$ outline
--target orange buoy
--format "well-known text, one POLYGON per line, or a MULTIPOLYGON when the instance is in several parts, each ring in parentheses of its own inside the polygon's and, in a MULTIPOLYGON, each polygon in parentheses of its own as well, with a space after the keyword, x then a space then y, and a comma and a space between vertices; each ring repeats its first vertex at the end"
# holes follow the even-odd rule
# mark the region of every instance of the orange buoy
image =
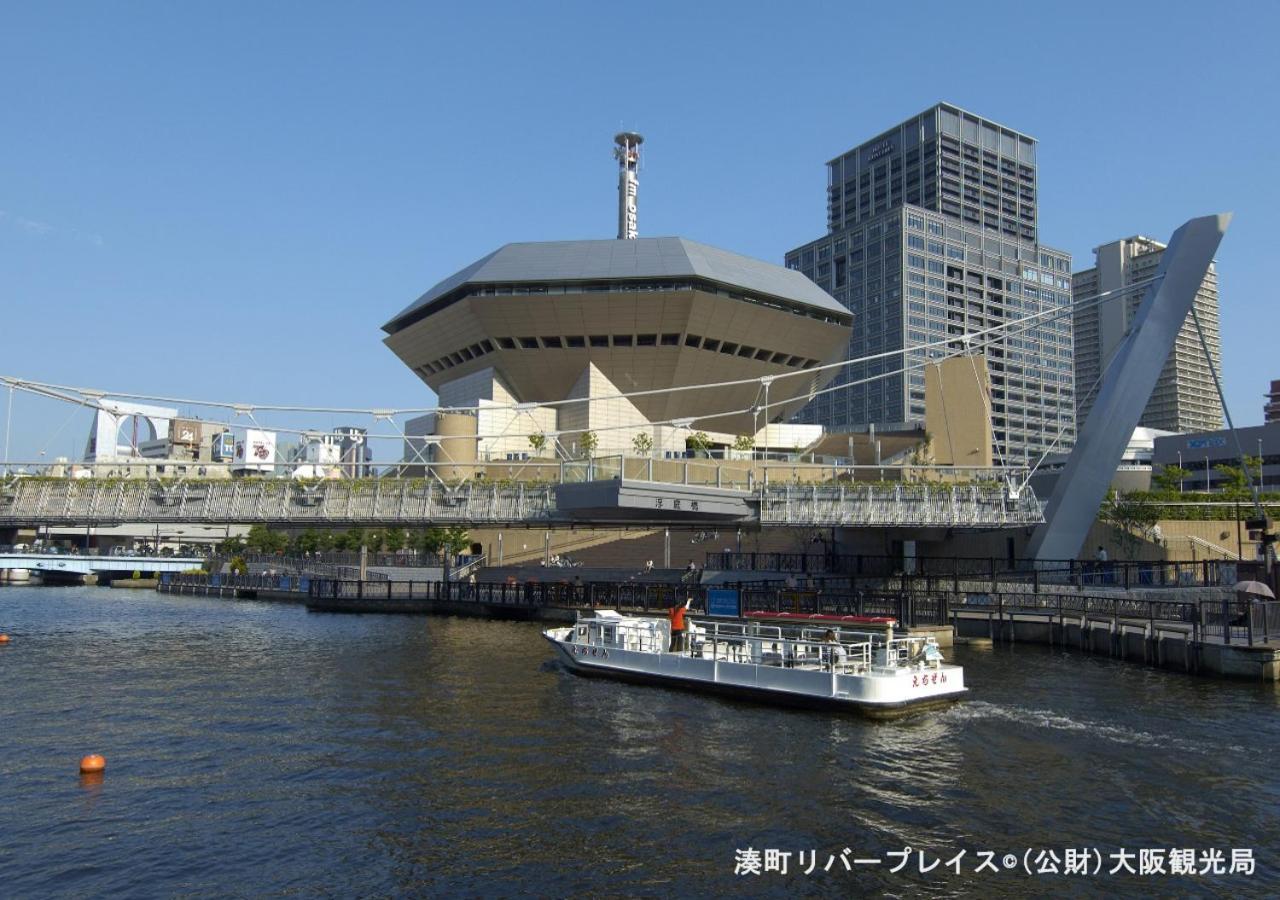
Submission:
POLYGON ((10 639, 7 634, 0 633, 0 644, 8 643, 10 639))
POLYGON ((80 772, 83 774, 91 774, 102 773, 105 769, 106 762, 103 756, 96 754, 84 756, 80 762, 80 772))

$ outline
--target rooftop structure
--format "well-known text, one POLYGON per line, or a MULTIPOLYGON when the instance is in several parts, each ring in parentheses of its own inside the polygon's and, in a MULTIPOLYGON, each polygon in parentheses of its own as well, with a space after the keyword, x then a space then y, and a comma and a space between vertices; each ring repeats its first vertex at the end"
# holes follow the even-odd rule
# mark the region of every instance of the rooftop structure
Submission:
POLYGON ((480 440, 479 454, 529 454, 528 434, 543 433, 553 438, 548 447, 570 455, 583 434, 593 432, 599 452, 626 451, 645 432, 655 449, 681 451, 690 430, 754 435, 770 421, 789 415, 835 373, 815 369, 841 358, 853 323, 848 310, 800 273, 689 240, 675 237, 508 244, 440 282, 386 323, 386 345, 439 395, 440 405, 469 415, 474 423, 452 422, 480 440), (746 383, 717 389, 671 390, 694 385, 734 381, 746 383), (619 393, 659 392, 622 399, 619 393), (777 378, 765 387, 758 378, 777 378))

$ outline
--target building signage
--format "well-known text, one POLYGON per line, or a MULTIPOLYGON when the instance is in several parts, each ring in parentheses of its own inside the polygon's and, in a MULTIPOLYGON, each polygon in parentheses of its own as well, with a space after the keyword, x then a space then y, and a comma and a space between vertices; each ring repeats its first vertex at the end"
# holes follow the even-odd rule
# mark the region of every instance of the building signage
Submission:
POLYGON ((235 444, 234 462, 237 469, 267 472, 274 471, 276 451, 276 433, 255 429, 245 429, 243 435, 238 437, 235 444))
POLYGON ((1188 439, 1187 444, 1187 449, 1197 449, 1218 448, 1227 446, 1225 437, 1218 437, 1198 438, 1188 439))
POLYGON ((893 140, 885 140, 868 148, 866 158, 868 162, 873 161, 891 152, 895 149, 893 140))
POLYGON ((740 609, 739 592, 735 589, 709 589, 707 593, 707 615, 714 616, 731 617, 736 618, 740 616, 740 609))
POLYGON ((636 239, 638 235, 637 218, 637 198, 638 184, 634 173, 628 170, 625 174, 625 212, 624 231, 625 239, 636 239))
POLYGON ((225 431, 214 436, 211 446, 211 459, 216 462, 230 462, 234 456, 235 444, 234 435, 229 431, 225 431))

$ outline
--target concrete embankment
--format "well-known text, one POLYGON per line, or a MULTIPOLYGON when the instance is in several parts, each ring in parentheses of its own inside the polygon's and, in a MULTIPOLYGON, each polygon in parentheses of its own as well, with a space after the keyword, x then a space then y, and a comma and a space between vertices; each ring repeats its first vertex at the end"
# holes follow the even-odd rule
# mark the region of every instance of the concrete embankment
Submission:
POLYGON ((1249 645, 1240 643, 1227 644, 1218 639, 1197 638, 1193 626, 1187 623, 1127 618, 1097 614, 1053 615, 1008 611, 1003 614, 954 610, 952 617, 957 642, 1039 643, 1191 673, 1244 678, 1274 682, 1280 680, 1280 644, 1249 645))

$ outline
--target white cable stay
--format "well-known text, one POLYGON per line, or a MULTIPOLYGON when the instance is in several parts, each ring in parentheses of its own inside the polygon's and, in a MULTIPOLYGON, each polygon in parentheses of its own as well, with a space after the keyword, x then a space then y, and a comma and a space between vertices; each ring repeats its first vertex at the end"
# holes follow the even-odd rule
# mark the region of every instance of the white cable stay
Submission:
MULTIPOLYGON (((0 382, 14 389, 87 408, 115 412, 107 397, 228 410, 245 417, 262 429, 300 436, 317 432, 316 427, 303 428, 259 423, 252 413, 261 411, 353 415, 368 415, 376 422, 390 422, 396 434, 369 433, 366 440, 405 440, 411 438, 391 420, 393 416, 447 412, 474 413, 480 410, 522 412, 536 406, 551 408, 573 404, 599 403, 632 398, 758 384, 757 398, 773 381, 908 355, 926 353, 926 360, 904 364, 899 368, 841 382, 806 394, 806 400, 925 368, 938 361, 966 355, 999 344, 1003 340, 1127 294, 1144 290, 1158 280, 1154 277, 1093 296, 1082 303, 1057 306, 976 331, 798 371, 724 381, 627 392, 587 398, 532 403, 498 404, 482 407, 440 407, 384 408, 325 407, 201 400, 167 397, 155 394, 108 391, 70 386, 0 375, 0 382)), ((760 412, 758 402, 751 406, 649 422, 654 425, 688 428, 698 422, 760 412)), ((634 424, 591 428, 596 433, 635 428, 634 424)), ((505 434, 510 438, 529 437, 537 433, 556 438, 563 432, 532 432, 528 434, 505 434)), ((237 422, 203 419, 204 423, 229 428, 237 427, 237 422)), ((1048 455, 1047 449, 1035 466, 1048 455)))

